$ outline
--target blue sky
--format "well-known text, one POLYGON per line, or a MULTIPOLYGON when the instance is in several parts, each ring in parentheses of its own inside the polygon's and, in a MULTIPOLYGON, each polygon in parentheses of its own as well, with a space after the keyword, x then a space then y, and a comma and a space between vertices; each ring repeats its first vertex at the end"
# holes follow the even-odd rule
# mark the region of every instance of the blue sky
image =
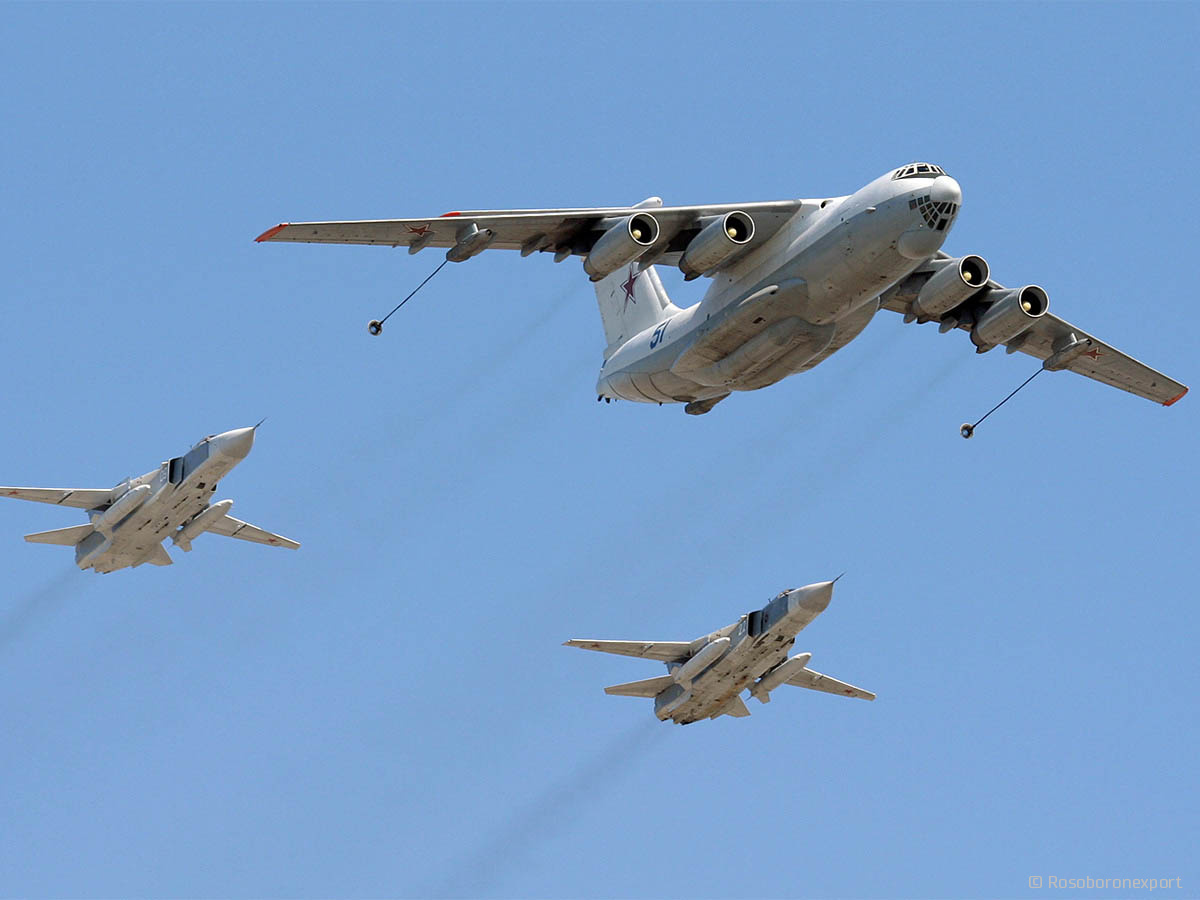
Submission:
MULTIPOLYGON (((439 257, 378 249, 253 244, 253 236, 281 220, 435 215, 447 209, 769 200, 840 195, 913 158, 937 161, 962 182, 965 204, 946 249, 984 254, 1001 282, 1043 284, 1057 314, 1195 385, 1196 5, 8 5, 0 9, 5 327, 0 483, 104 488, 176 454, 204 435, 269 418, 250 457, 220 487, 239 516, 303 541, 296 554, 210 537, 174 566, 98 576, 73 570, 68 550, 23 544, 21 534, 78 523, 79 512, 12 502, 0 506, 0 823, 0 896, 1036 897, 1028 876, 1182 878, 1181 895, 1197 896, 1196 402, 1166 409, 1065 373, 1040 378, 964 442, 957 434, 1034 370, 1026 356, 975 355, 969 341, 881 313, 861 337, 817 369, 693 418, 676 409, 593 401, 603 341, 593 293, 578 263, 494 253, 447 268, 373 340, 364 329, 430 271, 439 257), (817 668, 879 693, 873 705, 794 690, 742 720, 663 726, 644 701, 604 696, 602 685, 658 674, 655 665, 562 649, 567 637, 688 639, 731 621, 777 592, 845 572, 830 607, 798 640, 817 668)), ((696 301, 699 286, 666 276, 677 303, 696 301)))

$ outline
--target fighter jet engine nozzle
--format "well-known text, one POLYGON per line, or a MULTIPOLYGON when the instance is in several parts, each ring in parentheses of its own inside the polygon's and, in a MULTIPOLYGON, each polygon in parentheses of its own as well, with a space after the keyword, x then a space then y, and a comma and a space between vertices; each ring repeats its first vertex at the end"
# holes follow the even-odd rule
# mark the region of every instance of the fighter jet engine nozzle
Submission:
POLYGON ((660 230, 657 218, 647 213, 637 213, 618 220, 596 241, 584 262, 584 268, 593 281, 598 281, 640 256, 659 239, 660 230))
POLYGON ((679 667, 672 674, 677 683, 685 686, 690 685, 692 681, 726 652, 731 644, 730 637, 724 637, 709 643, 679 667))
POLYGON ((1028 285, 1019 289, 1001 292, 997 298, 978 319, 971 332, 971 338, 977 348, 977 352, 984 352, 998 345, 1008 342, 1022 333, 1048 311, 1049 301, 1046 291, 1037 285, 1028 285))
POLYGON ((231 498, 211 505, 196 516, 179 530, 172 538, 173 545, 181 547, 185 551, 191 551, 191 542, 208 528, 212 524, 229 512, 233 505, 231 498))
POLYGON ((924 322, 939 318, 966 300, 986 285, 990 276, 988 264, 981 256, 969 255, 958 259, 950 261, 927 281, 911 305, 910 316, 924 322))
POLYGON ((752 218, 742 211, 732 211, 705 223, 699 233, 689 243, 679 263, 679 267, 685 273, 685 280, 691 280, 713 270, 742 251, 754 236, 754 224, 752 218))
POLYGON ((108 533, 147 500, 151 492, 151 487, 144 484, 130 490, 123 495, 107 509, 92 518, 92 526, 98 532, 108 533))
POLYGON ((95 560, 106 552, 112 545, 112 538, 95 530, 76 545, 75 554, 77 568, 85 569, 92 565, 95 560))

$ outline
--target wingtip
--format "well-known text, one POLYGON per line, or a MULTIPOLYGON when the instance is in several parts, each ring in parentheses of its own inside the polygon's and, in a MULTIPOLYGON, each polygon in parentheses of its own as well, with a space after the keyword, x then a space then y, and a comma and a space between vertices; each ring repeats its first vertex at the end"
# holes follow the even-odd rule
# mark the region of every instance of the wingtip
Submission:
POLYGON ((1189 388, 1185 387, 1178 395, 1163 403, 1164 407, 1170 407, 1184 397, 1188 392, 1189 388))
POLYGON ((274 236, 284 229, 288 227, 290 223, 282 223, 265 231, 257 237, 255 238, 255 242, 263 242, 271 240, 274 236))

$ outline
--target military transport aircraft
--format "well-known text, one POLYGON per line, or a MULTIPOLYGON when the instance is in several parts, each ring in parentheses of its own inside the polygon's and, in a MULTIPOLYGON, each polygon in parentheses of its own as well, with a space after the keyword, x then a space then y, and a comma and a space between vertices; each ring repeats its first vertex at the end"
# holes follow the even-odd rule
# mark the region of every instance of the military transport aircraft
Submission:
POLYGON ((25 536, 27 542, 74 546, 77 567, 104 573, 148 563, 162 567, 173 563, 162 542, 167 537, 185 551, 191 551, 191 542, 202 533, 209 532, 268 545, 296 549, 300 543, 228 516, 233 500, 208 504, 217 482, 247 456, 252 447, 257 425, 206 437, 184 455, 164 462, 155 470, 108 489, 77 489, 0 487, 0 496, 72 507, 88 510, 89 523, 25 536))
MULTIPOLYGON (((1040 359, 1044 370, 1066 369, 1168 406, 1186 394, 1187 388, 1049 312, 1048 292, 1034 284, 1010 290, 990 278, 988 264, 978 255, 951 257, 940 249, 961 208, 960 184, 935 164, 913 163, 888 172, 851 195, 821 199, 667 207, 655 196, 631 207, 450 212, 434 218, 281 224, 259 235, 258 241, 406 246, 411 254, 427 247, 446 247, 446 260, 462 262, 490 248, 552 253, 556 261, 579 255, 595 287, 607 344, 597 386, 598 399, 684 404, 689 414, 704 414, 733 391, 756 390, 817 365, 857 336, 880 308, 900 313, 909 321, 938 323, 941 331, 965 330, 980 354, 1001 345, 1040 359), (676 264, 689 280, 704 274, 713 282, 700 303, 681 309, 668 298, 653 263, 676 264)), ((383 324, 372 321, 371 333, 379 333, 383 324)))
POLYGON ((807 668, 812 653, 803 653, 789 659, 787 655, 799 633, 830 603, 834 582, 824 582, 782 592, 760 610, 750 612, 731 625, 690 642, 568 640, 564 645, 622 655, 649 658, 667 663, 668 675, 606 687, 606 694, 654 698, 656 717, 686 724, 723 715, 742 717, 750 714, 740 694, 745 689, 764 704, 770 701, 770 692, 784 684, 874 701, 876 695, 807 668))

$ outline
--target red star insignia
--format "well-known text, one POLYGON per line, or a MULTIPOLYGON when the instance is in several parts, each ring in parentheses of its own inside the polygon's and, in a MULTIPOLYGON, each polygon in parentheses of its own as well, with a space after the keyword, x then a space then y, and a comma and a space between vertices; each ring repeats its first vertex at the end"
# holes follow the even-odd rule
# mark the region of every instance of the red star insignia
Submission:
POLYGON ((1089 357, 1093 360, 1099 359, 1097 358, 1102 355, 1101 350, 1094 348, 1085 352, 1081 355, 1089 357))
POLYGON ((405 226, 408 233, 420 236, 424 236, 431 230, 429 224, 424 224, 417 226, 407 225, 405 226))
POLYGON ((629 277, 621 286, 625 294, 623 310, 627 308, 628 303, 633 302, 636 306, 636 299, 634 296, 634 286, 638 277, 635 266, 631 266, 630 270, 629 277))

